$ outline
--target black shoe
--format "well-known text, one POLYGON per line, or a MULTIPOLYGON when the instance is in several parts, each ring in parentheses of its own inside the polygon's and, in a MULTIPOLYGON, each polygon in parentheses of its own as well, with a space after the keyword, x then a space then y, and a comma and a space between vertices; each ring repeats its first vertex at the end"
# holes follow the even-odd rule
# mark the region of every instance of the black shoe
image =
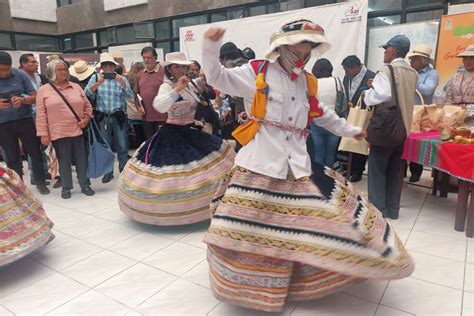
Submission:
MULTIPOLYGON (((37 181, 36 180, 32 180, 30 181, 31 185, 38 185, 37 181)), ((49 181, 45 181, 44 183, 45 185, 49 185, 51 183, 49 181)))
POLYGON ((81 193, 85 194, 87 196, 91 196, 95 195, 95 191, 93 191, 89 186, 87 187, 81 188, 81 193))
POLYGON ((354 183, 358 182, 362 180, 362 174, 352 174, 352 175, 349 180, 350 182, 354 183))
POLYGON ((61 195, 62 198, 65 199, 70 199, 71 197, 71 190, 67 189, 63 189, 61 195))
POLYGON ((56 189, 62 187, 62 183, 61 178, 58 178, 54 184, 53 183, 53 188, 56 189))
POLYGON ((104 175, 102 179, 102 183, 109 183, 113 178, 113 174, 111 173, 104 175))
POLYGON ((419 181, 420 180, 420 176, 419 176, 412 174, 409 179, 409 182, 415 183, 419 181))
POLYGON ((49 180, 53 179, 52 178, 51 174, 48 172, 46 175, 46 179, 49 180))
POLYGON ((43 195, 48 195, 50 192, 51 191, 47 188, 46 184, 37 184, 36 187, 40 194, 43 195))

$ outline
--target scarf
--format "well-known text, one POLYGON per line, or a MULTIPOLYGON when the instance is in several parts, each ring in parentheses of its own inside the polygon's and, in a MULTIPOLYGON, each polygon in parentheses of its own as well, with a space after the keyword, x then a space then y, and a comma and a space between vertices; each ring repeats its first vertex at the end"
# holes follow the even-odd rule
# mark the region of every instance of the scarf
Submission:
POLYGON ((367 72, 367 68, 364 66, 362 66, 362 68, 360 72, 354 77, 349 79, 349 100, 352 100, 353 97, 360 85, 362 81, 362 80, 367 72))
POLYGON ((295 81, 303 71, 303 68, 309 60, 311 55, 309 53, 305 60, 300 59, 285 46, 277 47, 280 55, 279 60, 282 67, 290 76, 291 81, 295 81))

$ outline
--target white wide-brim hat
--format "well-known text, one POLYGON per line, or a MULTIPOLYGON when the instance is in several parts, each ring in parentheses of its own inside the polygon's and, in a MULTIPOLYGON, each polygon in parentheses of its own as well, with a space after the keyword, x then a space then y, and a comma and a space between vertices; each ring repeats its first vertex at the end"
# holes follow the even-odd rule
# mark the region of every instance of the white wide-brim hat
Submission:
POLYGON ((118 65, 118 64, 114 59, 112 55, 108 53, 101 53, 100 56, 100 60, 98 66, 98 67, 102 67, 102 63, 108 62, 113 64, 118 65))
POLYGON ((189 65, 193 63, 192 61, 187 60, 186 56, 184 53, 180 52, 170 52, 172 53, 167 53, 165 56, 165 60, 162 64, 162 65, 167 66, 172 64, 185 65, 189 65))
POLYGON ((464 51, 457 55, 457 57, 470 57, 474 56, 474 44, 472 45, 467 46, 465 50, 464 51))
POLYGON ((407 56, 407 58, 411 58, 415 56, 419 56, 427 58, 430 60, 430 63, 434 64, 434 60, 431 57, 432 49, 430 46, 423 44, 420 44, 416 45, 413 51, 408 53, 407 56))
POLYGON ((82 81, 86 79, 90 76, 95 72, 95 68, 89 65, 83 60, 79 60, 74 63, 74 65, 70 66, 69 71, 72 76, 76 77, 80 81, 82 81))
POLYGON ((322 27, 306 18, 294 18, 284 24, 277 32, 273 33, 270 39, 270 46, 268 51, 266 54, 266 58, 273 61, 277 59, 279 55, 277 48, 283 45, 294 45, 306 41, 316 44, 316 46, 311 51, 314 57, 320 56, 332 47, 325 36, 324 30, 322 27))

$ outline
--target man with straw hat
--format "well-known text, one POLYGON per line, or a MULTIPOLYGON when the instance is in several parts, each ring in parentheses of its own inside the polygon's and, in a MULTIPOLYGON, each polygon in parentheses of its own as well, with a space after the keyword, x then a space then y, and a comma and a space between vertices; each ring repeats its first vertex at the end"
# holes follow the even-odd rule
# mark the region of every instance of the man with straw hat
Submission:
POLYGON ((331 47, 322 27, 304 17, 287 22, 271 36, 267 60, 254 60, 240 67, 229 69, 219 66, 219 46, 226 30, 212 27, 204 34, 203 51, 203 67, 210 84, 227 94, 243 96, 249 121, 238 128, 233 134, 243 146, 237 155, 234 169, 227 176, 213 200, 214 211, 209 230, 204 239, 208 246, 211 286, 216 297, 226 302, 264 311, 277 312, 282 310, 287 300, 313 300, 332 293, 364 279, 394 279, 409 276, 415 266, 393 229, 378 210, 357 193, 355 189, 333 170, 318 164, 312 168, 306 148, 307 127, 311 121, 338 135, 360 139, 365 133, 338 117, 336 113, 317 104, 317 78, 303 70, 311 55, 321 55, 331 47))
POLYGON ((424 100, 421 100, 419 96, 415 94, 415 104, 431 104, 433 95, 437 86, 439 82, 439 77, 438 72, 429 64, 434 64, 434 61, 431 57, 432 49, 427 45, 419 44, 415 46, 413 51, 407 54, 408 59, 409 58, 411 67, 417 71, 419 76, 416 89, 420 93, 424 100))
POLYGON ((446 104, 474 104, 474 44, 468 46, 464 51, 457 55, 458 58, 462 58, 464 68, 464 72, 458 72, 449 82, 446 94, 445 101, 446 104))
POLYGON ((94 67, 90 66, 86 61, 82 60, 78 60, 71 66, 69 68, 70 75, 75 76, 80 82, 79 86, 80 85, 82 89, 85 89, 90 78, 95 72, 95 71, 94 67))
MULTIPOLYGON (((409 58, 411 67, 415 69, 419 75, 416 88, 417 92, 415 95, 415 104, 431 104, 434 92, 439 82, 439 76, 437 71, 432 68, 430 64, 434 64, 434 61, 431 57, 432 49, 427 45, 419 44, 415 46, 413 51, 407 54, 408 59, 409 58), (423 99, 420 98, 419 94, 421 95, 423 99)), ((413 183, 420 180, 423 170, 423 165, 410 162, 409 166, 411 174, 409 181, 413 183)))

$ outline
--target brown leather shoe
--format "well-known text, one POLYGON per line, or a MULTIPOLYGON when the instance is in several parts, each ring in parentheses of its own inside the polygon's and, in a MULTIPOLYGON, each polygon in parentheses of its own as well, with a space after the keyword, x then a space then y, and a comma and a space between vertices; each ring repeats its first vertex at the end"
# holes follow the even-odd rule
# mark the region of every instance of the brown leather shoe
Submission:
POLYGON ((45 184, 40 184, 36 185, 36 187, 37 189, 41 195, 47 195, 51 192, 50 191, 45 184))

